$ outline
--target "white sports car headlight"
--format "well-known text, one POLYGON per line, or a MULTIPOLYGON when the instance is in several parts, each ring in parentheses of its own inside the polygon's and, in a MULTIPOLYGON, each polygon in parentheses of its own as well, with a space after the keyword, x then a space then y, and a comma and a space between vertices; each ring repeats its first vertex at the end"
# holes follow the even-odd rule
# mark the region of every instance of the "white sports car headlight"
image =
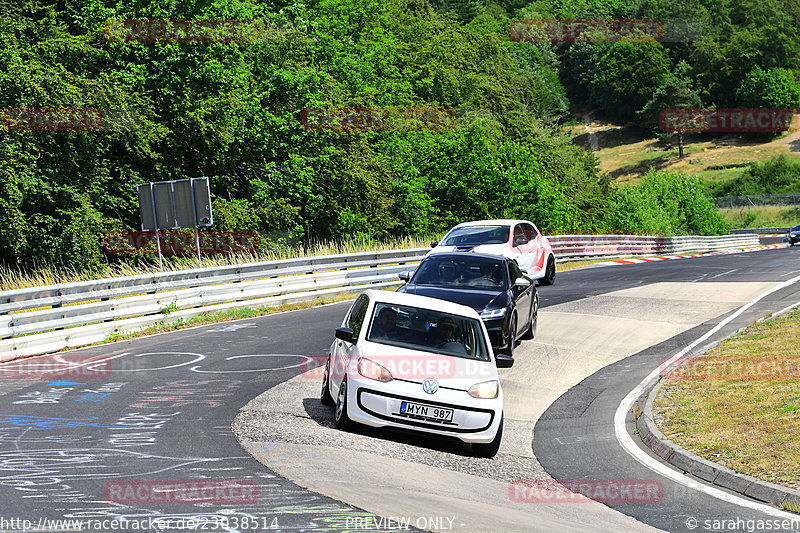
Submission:
POLYGON ((479 383, 474 385, 468 390, 468 394, 474 398, 493 399, 497 397, 499 392, 499 384, 497 380, 488 381, 479 383))

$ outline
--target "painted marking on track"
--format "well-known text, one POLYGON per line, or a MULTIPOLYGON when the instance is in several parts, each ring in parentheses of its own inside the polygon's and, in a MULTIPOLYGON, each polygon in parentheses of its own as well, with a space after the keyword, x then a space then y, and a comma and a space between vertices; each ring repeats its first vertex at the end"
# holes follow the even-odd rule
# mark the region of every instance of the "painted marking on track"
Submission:
POLYGON ((614 427, 617 440, 625 451, 645 467, 677 483, 720 500, 782 519, 797 520, 797 515, 780 510, 770 505, 754 502, 741 496, 729 493, 721 489, 698 482, 658 460, 653 459, 636 444, 626 428, 626 419, 635 402, 652 384, 663 368, 669 367, 758 302, 769 295, 800 281, 800 275, 768 290, 741 307, 734 313, 720 322, 716 326, 681 350, 667 361, 663 363, 646 377, 622 400, 614 415, 614 427))
POLYGON ((296 357, 303 358, 303 360, 295 364, 272 368, 265 368, 242 370, 201 370, 199 365, 191 368, 192 372, 219 374, 262 372, 269 371, 284 370, 299 367, 307 362, 311 362, 312 358, 307 356, 295 354, 253 354, 249 355, 243 355, 233 356, 225 358, 225 361, 231 361, 236 359, 245 358, 272 357, 296 357))

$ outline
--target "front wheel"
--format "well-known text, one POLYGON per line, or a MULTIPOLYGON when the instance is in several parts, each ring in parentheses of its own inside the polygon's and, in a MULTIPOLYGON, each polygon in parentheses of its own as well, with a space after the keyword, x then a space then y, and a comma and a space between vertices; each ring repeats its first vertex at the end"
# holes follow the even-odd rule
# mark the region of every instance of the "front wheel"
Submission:
POLYGON ((531 313, 528 328, 521 338, 524 340, 532 340, 535 336, 538 318, 538 293, 534 294, 533 302, 531 308, 531 313))
POLYGON ((498 451, 501 443, 503 431, 503 417, 501 413, 500 423, 496 435, 492 442, 485 444, 476 443, 472 444, 472 449, 474 454, 479 457, 490 458, 494 457, 498 451))
POLYGON ((512 315, 509 327, 508 338, 508 343, 506 348, 500 352, 513 358, 515 346, 517 333, 517 317, 516 313, 512 315))
POLYGON ((345 376, 339 388, 339 392, 337 396, 335 415, 335 425, 338 429, 343 430, 348 429, 352 424, 352 423, 347 414, 347 377, 345 376))
POLYGON ((544 277, 539 280, 539 285, 552 285, 555 283, 556 275, 556 267, 554 257, 551 255, 548 259, 544 277))

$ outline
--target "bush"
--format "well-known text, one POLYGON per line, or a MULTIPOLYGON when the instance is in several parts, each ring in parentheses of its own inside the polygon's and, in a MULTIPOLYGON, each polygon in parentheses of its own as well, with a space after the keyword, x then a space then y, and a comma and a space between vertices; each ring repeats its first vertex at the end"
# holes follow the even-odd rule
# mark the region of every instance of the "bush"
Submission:
POLYGON ((606 226, 613 231, 636 231, 650 233, 660 233, 667 236, 685 234, 715 235, 726 233, 726 225, 714 205, 705 194, 701 180, 695 176, 689 176, 682 172, 651 170, 638 184, 620 188, 615 193, 606 217, 606 226))
POLYGON ((800 161, 790 160, 782 154, 762 163, 752 163, 739 177, 712 185, 711 190, 714 196, 737 196, 763 194, 793 193, 800 192, 800 161))

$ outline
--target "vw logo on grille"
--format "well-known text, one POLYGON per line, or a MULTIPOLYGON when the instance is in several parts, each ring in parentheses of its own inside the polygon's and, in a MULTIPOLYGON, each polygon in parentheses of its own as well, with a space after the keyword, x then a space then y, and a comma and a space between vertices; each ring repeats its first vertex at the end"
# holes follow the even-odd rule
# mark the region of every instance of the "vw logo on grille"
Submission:
POLYGON ((422 387, 424 391, 429 394, 433 394, 437 392, 439 387, 438 383, 435 379, 429 378, 422 381, 422 387))

